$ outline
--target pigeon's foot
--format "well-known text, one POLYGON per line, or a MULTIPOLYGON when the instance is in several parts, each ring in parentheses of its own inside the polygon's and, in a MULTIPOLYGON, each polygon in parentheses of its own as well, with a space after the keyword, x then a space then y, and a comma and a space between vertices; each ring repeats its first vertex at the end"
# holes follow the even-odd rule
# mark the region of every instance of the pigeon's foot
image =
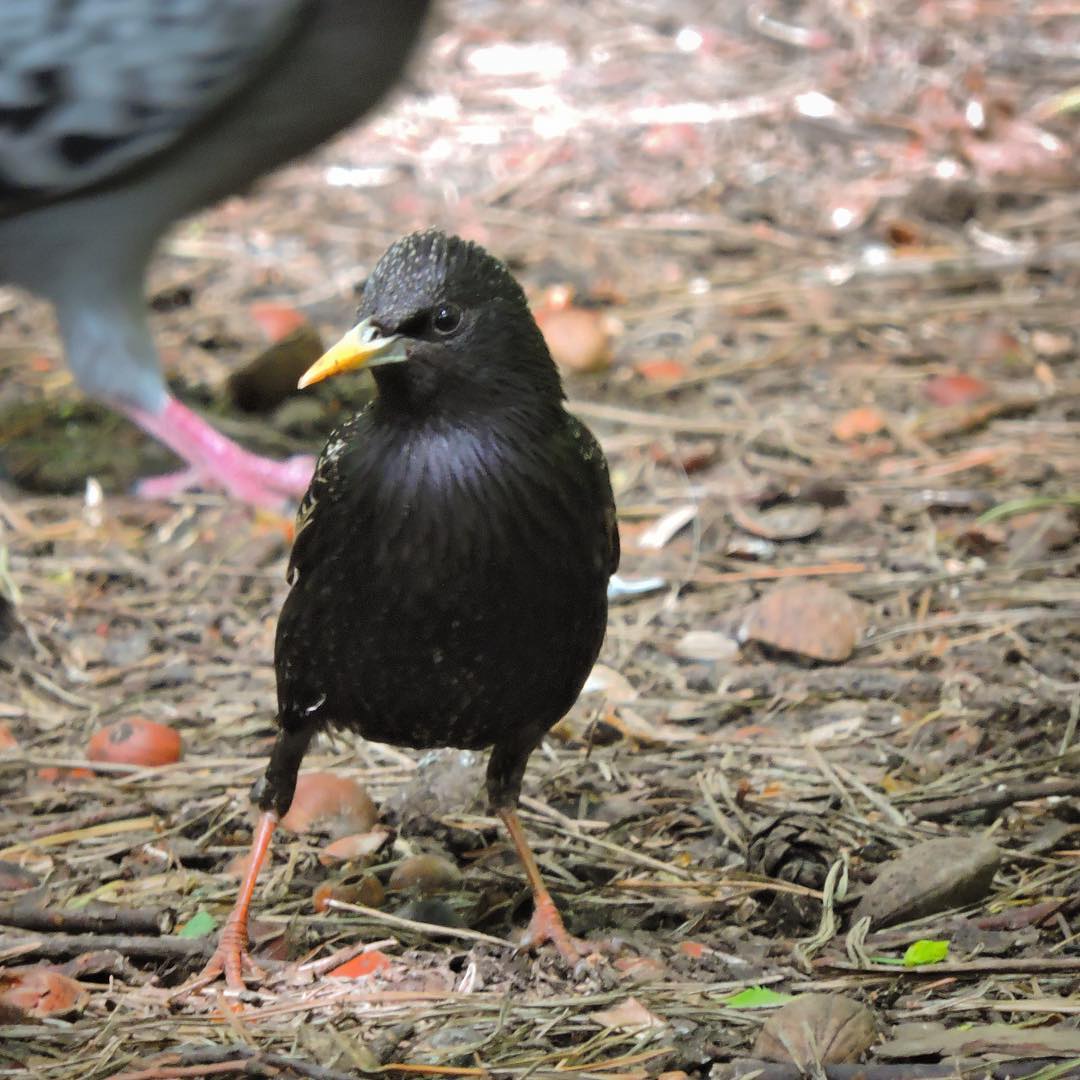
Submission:
POLYGON ((139 483, 136 489, 139 495, 149 498, 166 498, 194 487, 222 489, 241 501, 261 507, 276 508, 303 495, 312 476, 315 459, 307 455, 299 455, 280 461, 263 457, 245 449, 212 427, 207 421, 170 396, 163 410, 153 413, 130 407, 123 409, 134 422, 185 460, 189 467, 177 473, 148 479, 139 483))

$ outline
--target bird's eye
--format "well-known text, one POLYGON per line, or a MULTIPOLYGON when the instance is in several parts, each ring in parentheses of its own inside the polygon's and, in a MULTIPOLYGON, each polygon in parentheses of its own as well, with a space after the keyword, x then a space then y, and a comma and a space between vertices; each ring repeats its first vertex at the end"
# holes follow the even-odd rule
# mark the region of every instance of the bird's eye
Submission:
POLYGON ((439 334, 450 334, 459 327, 461 320, 461 309, 455 304, 443 304, 435 309, 432 319, 432 325, 439 334))

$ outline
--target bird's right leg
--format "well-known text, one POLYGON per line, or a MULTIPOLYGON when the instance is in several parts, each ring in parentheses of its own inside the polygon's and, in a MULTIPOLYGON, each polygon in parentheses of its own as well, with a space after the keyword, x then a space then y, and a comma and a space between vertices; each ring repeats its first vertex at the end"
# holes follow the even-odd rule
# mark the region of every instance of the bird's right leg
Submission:
POLYGON ((266 857, 277 822, 288 810, 294 795, 299 766, 313 733, 309 727, 290 733, 283 728, 279 732, 264 776, 255 786, 251 795, 261 812, 253 838, 248 864, 234 905, 221 932, 216 950, 198 977, 182 987, 185 993, 206 986, 224 974, 229 991, 238 992, 245 988, 244 975, 245 969, 256 979, 265 979, 265 974, 248 954, 249 932, 248 925, 250 908, 259 873, 266 857))
POLYGON ((270 847, 271 839, 279 818, 274 811, 264 811, 260 816, 253 839, 251 851, 235 904, 221 931, 215 951, 199 976, 184 987, 185 991, 197 989, 214 981, 224 973, 228 989, 237 992, 245 989, 244 974, 246 970, 256 980, 264 980, 267 974, 257 965, 248 952, 249 936, 248 921, 250 907, 258 877, 270 847))
POLYGON ((530 951, 547 942, 553 943, 565 963, 572 969, 582 957, 577 941, 570 935, 544 881, 515 809, 511 807, 502 807, 496 811, 504 823, 521 861, 533 893, 534 912, 520 947, 530 951))

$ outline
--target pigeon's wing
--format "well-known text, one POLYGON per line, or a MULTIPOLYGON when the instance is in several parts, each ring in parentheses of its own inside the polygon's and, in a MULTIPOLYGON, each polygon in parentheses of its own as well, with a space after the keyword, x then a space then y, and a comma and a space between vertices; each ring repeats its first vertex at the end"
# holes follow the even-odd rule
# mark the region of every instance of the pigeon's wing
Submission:
POLYGON ((0 216, 5 216, 106 181, 168 148, 210 115, 257 74, 301 22, 314 0, 0 0, 0 216))

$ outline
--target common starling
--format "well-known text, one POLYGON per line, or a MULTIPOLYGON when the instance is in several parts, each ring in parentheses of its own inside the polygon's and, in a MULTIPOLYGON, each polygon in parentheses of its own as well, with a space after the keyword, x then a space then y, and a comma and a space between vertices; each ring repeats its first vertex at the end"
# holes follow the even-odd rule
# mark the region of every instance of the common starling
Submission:
POLYGON ((492 748, 485 785, 492 808, 503 821, 523 863, 536 902, 526 944, 552 941, 568 964, 580 957, 546 889, 515 812, 527 759, 546 733, 572 706, 598 654, 606 630, 607 582, 620 560, 615 508, 604 454, 588 429, 565 410, 561 380, 521 289, 504 264, 473 243, 430 230, 405 237, 384 253, 364 288, 358 323, 301 379, 301 386, 364 364, 372 369, 378 392, 372 403, 329 438, 300 509, 288 574, 291 587, 278 622, 275 654, 279 731, 265 775, 252 794, 261 812, 245 881, 202 982, 224 972, 231 988, 243 986, 249 901, 275 825, 290 806, 302 757, 316 731, 327 726, 350 729, 371 740, 411 747, 492 748))
POLYGON ((279 462, 259 457, 226 438, 168 393, 149 328, 143 294, 144 271, 159 237, 178 219, 246 187, 260 176, 321 143, 367 112, 396 80, 421 26, 428 0, 155 0, 151 3, 110 0, 3 0, 0 4, 0 279, 32 290, 54 303, 69 365, 82 390, 121 411, 186 461, 185 473, 145 482, 143 494, 164 495, 194 484, 220 485, 240 500, 269 505, 302 493, 311 479, 312 458, 305 456, 279 462))

